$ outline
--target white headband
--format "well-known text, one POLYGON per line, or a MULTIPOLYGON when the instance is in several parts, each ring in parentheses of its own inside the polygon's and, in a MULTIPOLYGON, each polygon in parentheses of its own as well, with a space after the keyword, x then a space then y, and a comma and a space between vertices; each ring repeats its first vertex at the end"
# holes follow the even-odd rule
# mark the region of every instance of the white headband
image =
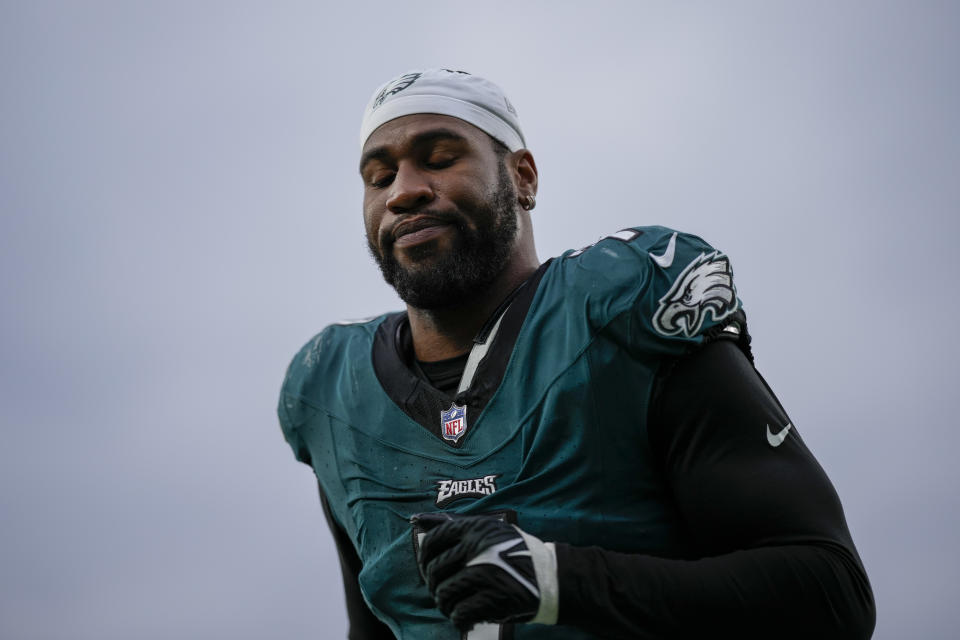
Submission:
POLYGON ((386 122, 403 116, 415 114, 436 114, 452 116, 463 120, 481 129, 513 151, 524 148, 525 143, 516 111, 499 87, 486 79, 464 72, 445 69, 427 69, 408 72, 391 80, 377 89, 365 110, 361 128, 360 142, 361 149, 373 131, 386 122))

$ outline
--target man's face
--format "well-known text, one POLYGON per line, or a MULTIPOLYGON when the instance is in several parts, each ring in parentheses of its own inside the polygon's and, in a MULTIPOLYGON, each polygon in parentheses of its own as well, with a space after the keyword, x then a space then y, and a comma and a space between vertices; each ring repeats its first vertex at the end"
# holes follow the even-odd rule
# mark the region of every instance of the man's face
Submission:
POLYGON ((504 161, 485 132, 463 121, 449 116, 418 114, 395 119, 379 127, 364 144, 360 170, 364 183, 364 218, 368 245, 386 280, 409 306, 422 309, 439 309, 455 306, 482 292, 502 271, 512 253, 517 232, 517 194, 504 161))

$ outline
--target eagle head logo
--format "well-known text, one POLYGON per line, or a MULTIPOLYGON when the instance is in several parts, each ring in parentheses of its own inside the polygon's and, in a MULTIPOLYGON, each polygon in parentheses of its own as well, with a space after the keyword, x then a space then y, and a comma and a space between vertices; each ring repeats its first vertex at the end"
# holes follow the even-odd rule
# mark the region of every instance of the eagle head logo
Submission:
POLYGON ((385 100, 409 87, 420 78, 422 74, 418 72, 414 72, 405 74, 387 84, 378 94, 371 107, 371 111, 375 110, 381 106, 385 100))
POLYGON ((705 319, 705 315, 708 310, 714 320, 718 321, 736 311, 738 304, 729 261, 725 254, 715 251, 709 254, 702 254, 691 262, 677 278, 668 293, 659 300, 659 306, 653 317, 653 326, 659 332, 668 336, 681 334, 689 338, 697 334, 705 319))

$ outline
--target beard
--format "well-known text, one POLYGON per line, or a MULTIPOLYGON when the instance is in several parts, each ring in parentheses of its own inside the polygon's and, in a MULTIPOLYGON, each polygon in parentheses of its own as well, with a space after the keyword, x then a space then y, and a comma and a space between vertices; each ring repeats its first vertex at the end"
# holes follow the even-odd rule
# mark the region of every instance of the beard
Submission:
POLYGON ((419 263, 409 269, 401 266, 394 256, 392 239, 382 243, 382 255, 368 238, 368 247, 386 282, 394 288, 401 299, 411 307, 427 310, 438 310, 456 306, 481 294, 502 272, 512 252, 518 227, 515 205, 517 198, 516 192, 507 172, 505 164, 501 163, 497 183, 487 198, 470 212, 476 228, 468 226, 461 215, 432 212, 430 216, 455 227, 453 247, 442 254, 434 255, 435 247, 428 245, 414 248, 409 252, 419 263))

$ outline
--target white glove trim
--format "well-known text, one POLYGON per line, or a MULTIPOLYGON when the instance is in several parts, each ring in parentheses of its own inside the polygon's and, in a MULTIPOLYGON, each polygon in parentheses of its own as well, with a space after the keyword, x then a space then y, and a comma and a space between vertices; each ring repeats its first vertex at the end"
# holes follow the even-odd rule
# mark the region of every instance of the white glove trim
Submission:
POLYGON ((539 606, 536 616, 528 623, 547 624, 552 625, 557 623, 559 608, 559 589, 557 573, 557 563, 554 543, 550 542, 545 543, 539 539, 515 527, 522 537, 531 553, 531 557, 540 592, 540 599, 539 606))

